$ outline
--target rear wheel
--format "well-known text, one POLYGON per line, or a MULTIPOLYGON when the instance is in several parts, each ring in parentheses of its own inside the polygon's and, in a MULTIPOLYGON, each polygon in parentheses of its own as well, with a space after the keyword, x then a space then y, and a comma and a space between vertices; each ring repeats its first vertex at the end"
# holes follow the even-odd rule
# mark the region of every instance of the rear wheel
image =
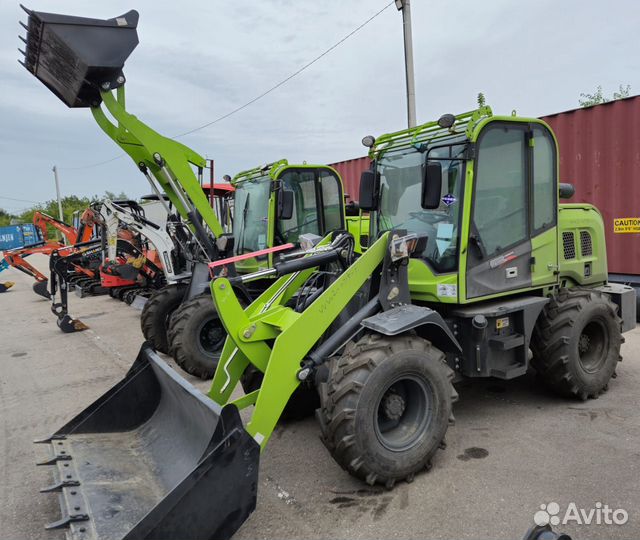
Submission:
POLYGON ((180 305, 183 299, 188 284, 179 283, 166 286, 153 294, 145 304, 141 313, 141 327, 143 335, 146 341, 150 343, 154 349, 163 353, 168 354, 169 350, 168 329, 171 316, 180 305))
POLYGON ((226 337, 226 333, 209 294, 201 294, 183 303, 172 315, 169 324, 169 351, 179 366, 188 373, 203 379, 212 378, 217 366, 226 337))
POLYGON ((598 291, 585 289, 562 289, 548 304, 536 324, 532 338, 531 347, 533 354, 532 364, 543 381, 553 389, 562 395, 579 398, 584 400, 597 397, 606 390, 620 360, 620 350, 623 339, 621 333, 621 320, 617 314, 617 308, 607 295, 598 291))
POLYGON ((417 472, 431 467, 431 459, 438 448, 443 446, 445 434, 452 416, 452 404, 458 397, 451 383, 453 372, 446 364, 444 354, 425 340, 411 335, 388 337, 372 334, 349 346, 343 356, 330 361, 328 381, 320 384, 321 407, 318 412, 323 442, 337 462, 348 472, 372 485, 378 483, 391 488, 397 480, 405 479, 410 481, 417 472))

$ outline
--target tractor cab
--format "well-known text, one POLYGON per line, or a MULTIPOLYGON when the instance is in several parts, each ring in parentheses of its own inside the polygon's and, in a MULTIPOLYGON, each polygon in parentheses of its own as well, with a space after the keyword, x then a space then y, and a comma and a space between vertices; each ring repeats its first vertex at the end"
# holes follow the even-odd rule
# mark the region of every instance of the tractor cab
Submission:
MULTIPOLYGON (((280 245, 291 244, 299 248, 301 235, 312 235, 319 238, 324 237, 329 231, 345 229, 342 182, 337 172, 328 166, 320 165, 293 165, 284 159, 267 165, 239 173, 232 180, 235 190, 233 229, 236 255, 258 252, 280 245)), ((236 262, 238 273, 246 273, 273 266, 273 253, 262 255, 236 262)))
MULTIPOLYGON (((456 116, 444 115, 438 120, 415 128, 381 136, 377 140, 367 136, 374 170, 363 173, 360 204, 372 212, 371 233, 374 238, 384 232, 399 228, 427 236, 424 252, 410 261, 410 286, 414 300, 451 304, 463 304, 535 289, 541 294, 544 289, 558 284, 560 278, 558 252, 558 215, 558 152, 556 138, 542 120, 512 116, 493 116, 490 108, 485 106, 475 111, 456 116)), ((602 284, 606 279, 602 224, 596 211, 590 210, 586 228, 594 243, 603 248, 587 274, 579 277, 582 284, 602 284)))

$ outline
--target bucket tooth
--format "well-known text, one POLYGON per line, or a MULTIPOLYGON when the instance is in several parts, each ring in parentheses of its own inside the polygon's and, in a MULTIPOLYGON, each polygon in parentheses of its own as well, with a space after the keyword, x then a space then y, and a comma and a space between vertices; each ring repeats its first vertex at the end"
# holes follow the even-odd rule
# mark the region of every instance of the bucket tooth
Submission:
POLYGON ((26 15, 31 15, 32 11, 27 8, 22 4, 19 4, 20 8, 28 14, 26 15))
POLYGON ((52 457, 43 461, 39 462, 36 463, 37 466, 52 465, 53 465, 60 461, 68 461, 72 459, 72 457, 68 455, 56 455, 52 457))
POLYGON ((80 482, 77 480, 64 480, 57 483, 47 487, 40 490, 40 493, 44 493, 61 492, 63 487, 75 487, 80 486, 80 482))
POLYGON ((48 444, 55 440, 56 441, 63 441, 67 438, 63 435, 54 435, 41 439, 37 439, 32 442, 35 444, 48 444))
POLYGON ((72 514, 64 517, 57 521, 45 525, 45 530, 52 530, 68 528, 70 527, 71 523, 80 522, 89 520, 89 516, 86 514, 72 514))

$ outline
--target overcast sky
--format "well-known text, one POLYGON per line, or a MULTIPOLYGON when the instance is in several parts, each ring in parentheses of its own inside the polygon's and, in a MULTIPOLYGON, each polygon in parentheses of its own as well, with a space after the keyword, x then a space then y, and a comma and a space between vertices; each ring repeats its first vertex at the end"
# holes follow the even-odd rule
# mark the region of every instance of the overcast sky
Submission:
MULTIPOLYGON (((599 84, 609 96, 622 84, 631 84, 632 94, 640 93, 640 63, 638 35, 640 24, 640 3, 636 0, 602 2, 594 0, 412 0, 418 123, 429 121, 446 112, 462 112, 475 107, 477 93, 483 91, 494 112, 538 116, 577 107, 580 92, 593 92, 599 84)), ((134 8, 140 12, 139 45, 126 64, 128 110, 160 132, 172 136, 213 120, 257 96, 323 52, 387 4, 388 0, 241 0, 237 1, 201 0, 110 0, 104 3, 75 0, 39 0, 31 9, 99 18, 112 18, 134 8)), ((398 130, 406 126, 405 91, 401 14, 392 5, 364 28, 298 76, 250 107, 208 128, 179 139, 206 157, 215 159, 218 177, 284 157, 294 162, 328 163, 364 155, 361 136, 398 130)), ((120 155, 119 149, 100 131, 88 109, 69 109, 17 63, 20 28, 17 21, 27 19, 15 0, 0 0, 0 154, 3 174, 0 206, 15 213, 31 204, 6 198, 43 201, 56 196, 51 168, 58 164, 63 195, 89 195, 123 191, 134 198, 148 192, 149 186, 128 157, 98 167, 72 170, 120 155)))

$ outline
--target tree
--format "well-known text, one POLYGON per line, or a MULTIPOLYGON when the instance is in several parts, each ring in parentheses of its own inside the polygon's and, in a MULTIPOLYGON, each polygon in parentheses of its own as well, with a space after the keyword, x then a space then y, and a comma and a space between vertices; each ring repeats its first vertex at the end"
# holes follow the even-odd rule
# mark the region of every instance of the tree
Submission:
POLYGON ((1 208, 0 209, 0 227, 11 225, 11 222, 14 217, 13 215, 1 208))
POLYGON ((477 99, 478 107, 480 108, 485 106, 486 102, 486 100, 484 95, 481 91, 479 94, 478 92, 477 99))
POLYGON ((597 85, 595 94, 583 93, 579 95, 584 99, 579 99, 579 105, 584 108, 625 98, 629 97, 631 89, 631 85, 622 86, 624 85, 619 85, 619 90, 613 93, 612 98, 608 98, 603 94, 602 85, 597 85))

